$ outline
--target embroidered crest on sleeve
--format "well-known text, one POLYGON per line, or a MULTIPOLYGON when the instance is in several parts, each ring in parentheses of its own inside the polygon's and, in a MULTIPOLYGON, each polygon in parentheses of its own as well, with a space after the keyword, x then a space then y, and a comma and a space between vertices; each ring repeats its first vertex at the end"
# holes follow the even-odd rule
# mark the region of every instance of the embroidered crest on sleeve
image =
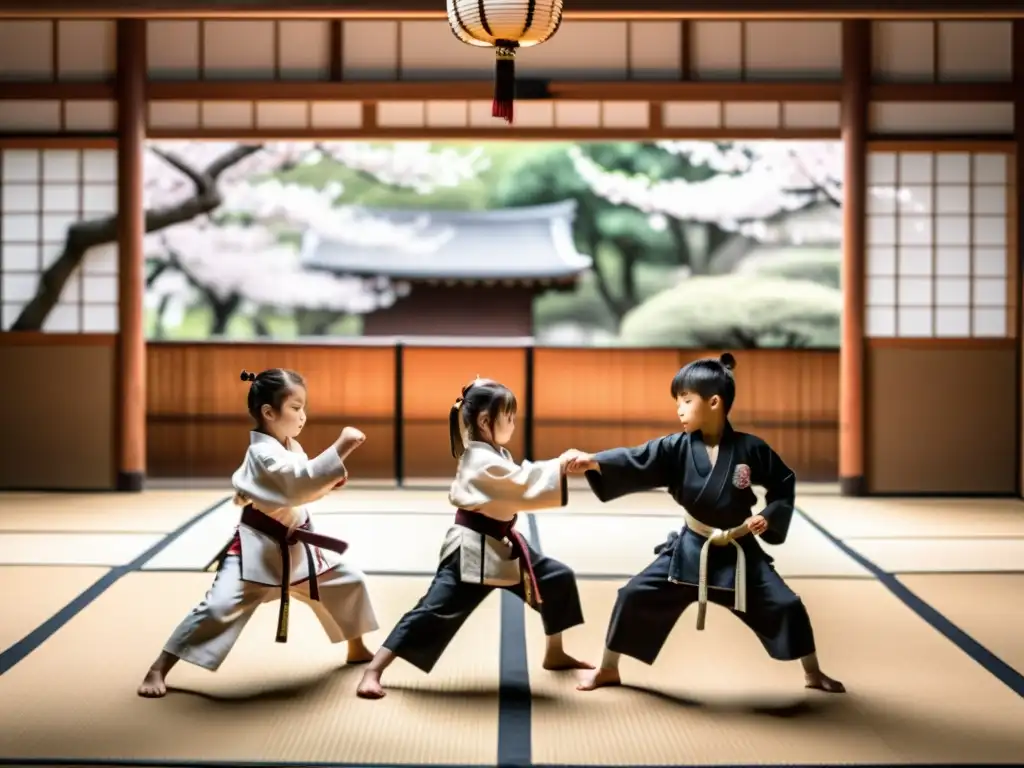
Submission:
POLYGON ((751 476, 750 467, 745 464, 737 464, 734 470, 732 481, 734 486, 738 489, 746 489, 750 487, 751 481, 751 476))

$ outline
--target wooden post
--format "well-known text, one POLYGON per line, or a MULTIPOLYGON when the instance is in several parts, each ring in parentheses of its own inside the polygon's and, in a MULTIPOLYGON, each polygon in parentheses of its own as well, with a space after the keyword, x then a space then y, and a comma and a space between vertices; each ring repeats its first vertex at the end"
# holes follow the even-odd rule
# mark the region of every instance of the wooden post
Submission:
POLYGON ((840 399, 839 472, 841 494, 849 496, 861 496, 867 493, 865 423, 865 280, 868 106, 871 71, 871 31, 870 20, 843 20, 842 35, 843 87, 842 94, 842 135, 844 156, 843 209, 844 227, 841 276, 842 304, 840 362, 840 399))
POLYGON ((524 459, 534 461, 535 429, 534 407, 535 395, 535 347, 532 343, 524 348, 525 402, 522 417, 522 424, 524 439, 524 459))
POLYGON ((139 19, 122 19, 117 22, 118 174, 119 326, 117 350, 117 432, 118 455, 116 486, 119 491, 142 491, 146 467, 146 354, 143 307, 144 289, 144 250, 145 218, 143 192, 143 156, 145 144, 146 21, 139 19))
POLYGON ((394 382, 393 405, 394 416, 393 429, 393 463, 396 486, 400 488, 404 485, 405 477, 404 447, 405 443, 404 422, 404 383, 405 379, 404 366, 404 342, 396 341, 394 349, 394 382))
POLYGON ((1017 487, 1019 496, 1024 499, 1024 20, 1016 19, 1012 23, 1012 41, 1014 96, 1014 128, 1015 144, 1013 178, 1015 201, 1016 235, 1014 244, 1017 250, 1015 256, 1017 267, 1016 305, 1017 351, 1017 402, 1016 406, 1017 440, 1017 487))

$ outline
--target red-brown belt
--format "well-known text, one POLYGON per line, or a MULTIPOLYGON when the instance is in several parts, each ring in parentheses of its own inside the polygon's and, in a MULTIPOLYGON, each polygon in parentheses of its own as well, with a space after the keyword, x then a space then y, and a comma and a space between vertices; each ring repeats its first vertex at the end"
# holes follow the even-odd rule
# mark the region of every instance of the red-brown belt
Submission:
POLYGON ((282 563, 282 573, 280 603, 276 641, 282 643, 287 642, 291 571, 290 554, 290 546, 296 543, 301 543, 305 550, 309 572, 309 596, 311 600, 320 601, 317 573, 317 557, 313 551, 313 547, 329 550, 341 555, 347 550, 349 544, 338 539, 313 532, 307 525, 293 530, 250 505, 243 509, 241 516, 241 523, 273 539, 279 546, 282 563))
POLYGON ((524 596, 528 604, 538 606, 543 602, 533 568, 528 546, 523 536, 515 530, 516 516, 509 521, 501 521, 471 510, 457 509, 455 523, 471 530, 499 541, 507 538, 512 546, 512 558, 520 560, 524 596))

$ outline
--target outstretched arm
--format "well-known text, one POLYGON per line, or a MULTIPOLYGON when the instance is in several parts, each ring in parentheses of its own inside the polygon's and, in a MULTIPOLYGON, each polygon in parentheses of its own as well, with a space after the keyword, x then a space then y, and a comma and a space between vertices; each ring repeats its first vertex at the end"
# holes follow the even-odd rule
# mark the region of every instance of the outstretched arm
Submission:
POLYGON ((513 504, 523 511, 565 506, 568 500, 567 486, 564 466, 565 462, 562 458, 539 462, 524 461, 520 466, 510 459, 502 460, 492 454, 483 456, 483 461, 466 461, 456 482, 471 486, 475 494, 481 495, 491 502, 513 504))
POLYGON ((582 455, 570 461, 569 472, 583 472, 593 492, 601 501, 606 502, 628 494, 668 486, 680 464, 679 458, 685 435, 680 433, 663 437, 632 448, 616 448, 589 455, 582 455))

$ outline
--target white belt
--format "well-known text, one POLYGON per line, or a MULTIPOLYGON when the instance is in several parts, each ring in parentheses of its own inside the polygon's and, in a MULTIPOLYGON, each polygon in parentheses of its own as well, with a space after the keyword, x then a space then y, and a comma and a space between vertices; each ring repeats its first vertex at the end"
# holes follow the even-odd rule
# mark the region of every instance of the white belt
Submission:
POLYGON ((704 630, 708 598, 708 559, 710 547, 732 544, 738 550, 735 569, 734 609, 741 613, 746 611, 746 570, 745 553, 736 540, 749 532, 745 524, 728 530, 716 529, 703 523, 684 510, 685 526, 695 533, 706 538, 700 553, 698 591, 698 612, 696 626, 698 631, 704 630))

